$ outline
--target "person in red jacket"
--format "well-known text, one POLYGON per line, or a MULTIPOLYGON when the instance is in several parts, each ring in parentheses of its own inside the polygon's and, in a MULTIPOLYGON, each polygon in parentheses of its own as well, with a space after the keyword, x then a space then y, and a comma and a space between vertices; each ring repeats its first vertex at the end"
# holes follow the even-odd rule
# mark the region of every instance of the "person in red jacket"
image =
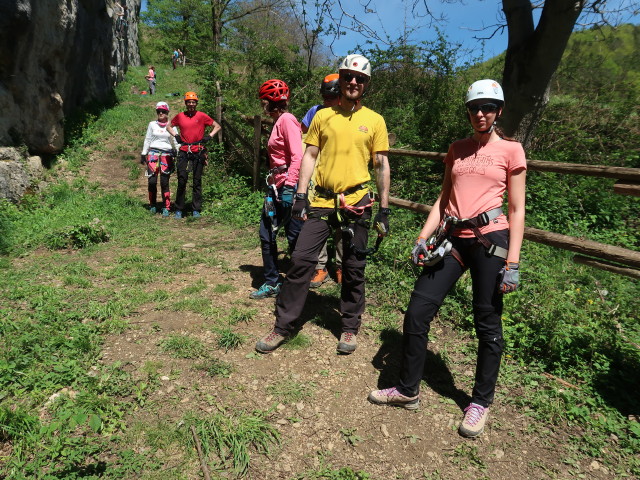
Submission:
POLYGON ((198 96, 195 92, 191 91, 186 93, 184 98, 186 111, 178 114, 171 121, 171 126, 179 128, 179 135, 176 135, 176 140, 181 144, 178 155, 177 164, 178 185, 176 194, 175 209, 175 219, 182 218, 185 205, 186 186, 188 181, 189 171, 193 171, 192 200, 193 217, 199 218, 202 201, 201 179, 207 157, 205 144, 213 138, 221 128, 219 124, 205 113, 197 110, 198 96), (213 127, 209 135, 204 136, 207 125, 213 127))

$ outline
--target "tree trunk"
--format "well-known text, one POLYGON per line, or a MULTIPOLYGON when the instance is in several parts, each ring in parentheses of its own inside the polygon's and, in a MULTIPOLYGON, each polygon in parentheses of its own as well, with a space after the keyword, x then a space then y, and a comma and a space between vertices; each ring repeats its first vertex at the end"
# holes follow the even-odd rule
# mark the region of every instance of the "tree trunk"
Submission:
POLYGON ((222 15, 224 11, 228 1, 222 0, 211 0, 211 4, 212 14, 211 18, 213 50, 214 56, 219 50, 221 42, 222 30, 222 15))
POLYGON ((535 29, 531 2, 527 0, 502 0, 503 7, 508 27, 509 36, 502 82, 505 93, 505 111, 500 123, 506 135, 515 137, 527 147, 549 98, 549 85, 560 62, 575 24, 585 4, 584 0, 549 0, 545 1, 540 20, 535 29))

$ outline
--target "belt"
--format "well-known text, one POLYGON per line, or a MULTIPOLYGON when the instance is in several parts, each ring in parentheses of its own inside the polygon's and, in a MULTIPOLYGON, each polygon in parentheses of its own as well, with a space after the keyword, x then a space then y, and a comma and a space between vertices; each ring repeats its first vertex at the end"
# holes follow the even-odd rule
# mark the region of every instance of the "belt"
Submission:
POLYGON ((349 195, 357 192, 365 188, 367 188, 364 184, 360 184, 352 187, 344 191, 340 192, 333 192, 332 190, 316 185, 315 188, 316 195, 323 198, 328 198, 330 199, 342 194, 349 195))

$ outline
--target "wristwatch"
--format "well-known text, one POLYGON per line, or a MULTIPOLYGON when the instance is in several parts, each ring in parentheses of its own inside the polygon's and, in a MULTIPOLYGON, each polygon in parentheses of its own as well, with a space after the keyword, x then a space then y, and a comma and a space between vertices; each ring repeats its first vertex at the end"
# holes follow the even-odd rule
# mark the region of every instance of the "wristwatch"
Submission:
POLYGON ((389 215, 391 212, 390 208, 380 208, 378 212, 384 215, 389 215))
POLYGON ((296 193, 294 196, 295 199, 301 200, 305 200, 307 198, 307 194, 305 193, 296 193))

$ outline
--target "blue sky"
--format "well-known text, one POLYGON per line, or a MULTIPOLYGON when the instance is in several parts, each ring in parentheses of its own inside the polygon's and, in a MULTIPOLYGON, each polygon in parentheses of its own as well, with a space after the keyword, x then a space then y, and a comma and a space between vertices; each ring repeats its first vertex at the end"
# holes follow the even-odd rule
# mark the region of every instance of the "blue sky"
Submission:
MULTIPOLYGON (((383 31, 394 40, 403 35, 405 24, 410 27, 417 27, 416 31, 409 36, 409 40, 415 42, 436 40, 436 27, 440 29, 451 43, 461 44, 463 49, 468 55, 460 60, 474 60, 483 61, 504 52, 507 46, 507 29, 497 31, 490 27, 501 23, 501 0, 372 0, 342 0, 342 6, 352 14, 357 14, 359 19, 377 31, 383 31), (410 7, 415 3, 421 4, 425 2, 436 17, 444 16, 445 20, 438 23, 430 22, 425 18, 421 19, 413 16, 410 7), (363 14, 365 4, 374 11, 367 14, 363 14), (492 37, 480 41, 478 37, 492 37)), ((334 53, 339 57, 343 56, 358 43, 363 43, 365 38, 356 33, 347 32, 347 34, 334 43, 332 47, 334 53)), ((637 0, 608 0, 607 5, 612 9, 620 5, 625 6, 637 4, 637 0)), ((618 20, 628 23, 640 24, 640 14, 623 16, 618 20)), ((142 9, 146 9, 146 0, 142 0, 142 9)))

